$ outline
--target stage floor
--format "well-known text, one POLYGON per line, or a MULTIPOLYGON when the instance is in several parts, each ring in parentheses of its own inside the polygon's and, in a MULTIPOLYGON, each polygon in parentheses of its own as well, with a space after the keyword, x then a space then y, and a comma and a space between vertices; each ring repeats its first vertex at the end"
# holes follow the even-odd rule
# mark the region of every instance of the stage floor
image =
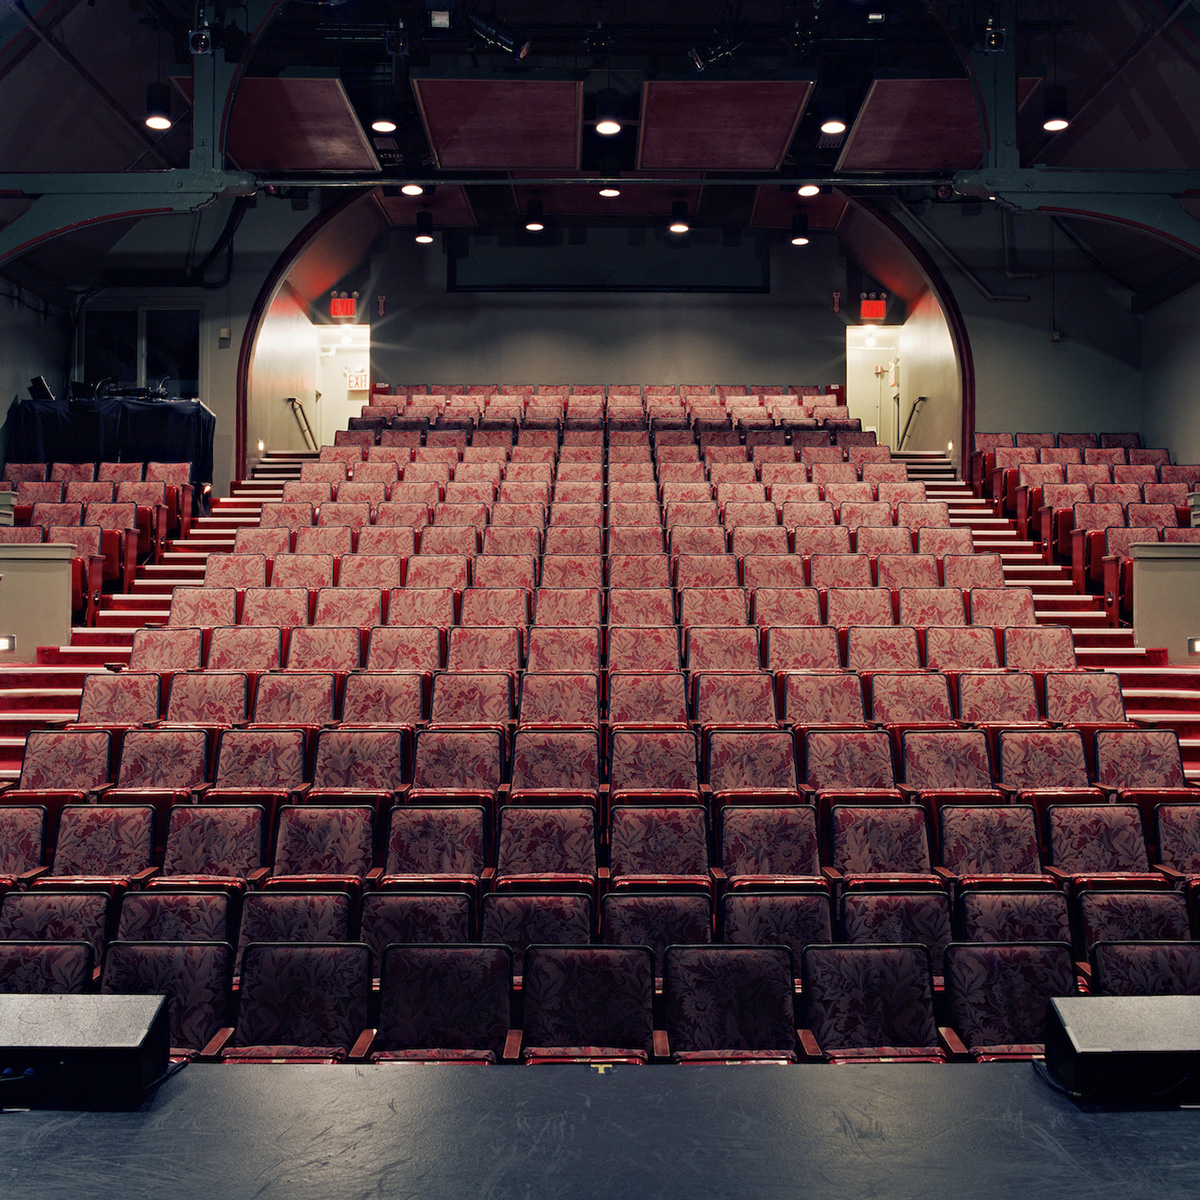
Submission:
POLYGON ((618 1068, 602 1071, 584 1066, 492 1068, 414 1065, 350 1067, 191 1065, 166 1082, 140 1110, 126 1113, 7 1111, 0 1115, 0 1194, 7 1200, 136 1200, 341 1200, 369 1196, 413 1200, 706 1200, 711 1197, 757 1200, 858 1197, 1023 1200, 1048 1197, 1092 1200, 1195 1197, 1200 1189, 1200 1116, 1193 1110, 1088 1109, 1055 1092, 1028 1064, 618 1068))

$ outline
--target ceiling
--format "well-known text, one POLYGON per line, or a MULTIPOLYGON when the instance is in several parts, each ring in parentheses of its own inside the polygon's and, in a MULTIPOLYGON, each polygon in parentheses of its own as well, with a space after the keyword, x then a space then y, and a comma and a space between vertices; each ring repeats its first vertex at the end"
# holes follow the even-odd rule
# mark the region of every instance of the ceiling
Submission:
MULTIPOLYGON (((990 15, 1016 57, 1021 163, 1120 170, 1200 169, 1200 13, 1192 0, 1017 0, 1013 28, 997 26, 998 0, 643 0, 583 0, 574 4, 529 0, 285 0, 262 30, 246 34, 244 6, 160 0, 12 0, 0 8, 0 111, 22 115, 0 128, 0 172, 136 172, 186 166, 190 146, 191 32, 203 23, 244 74, 229 117, 229 164, 299 202, 330 203, 345 185, 379 186, 379 209, 394 225, 411 225, 424 206, 440 227, 508 228, 534 197, 553 221, 658 221, 681 198, 698 225, 784 231, 802 210, 815 230, 836 228, 847 198, 863 192, 908 204, 962 202, 944 188, 955 172, 980 167, 984 148, 970 52, 982 44, 990 15), (1051 79, 1067 85, 1075 120, 1067 132, 1050 136, 1039 127, 1043 91, 1051 79), (171 80, 174 127, 157 135, 142 126, 147 82, 171 80), (609 140, 592 130, 600 90, 614 88, 625 127, 609 140), (819 120, 835 106, 848 116, 845 136, 822 135, 819 120), (794 182, 808 177, 827 185, 812 201, 797 199, 794 182), (414 200, 397 189, 413 177, 435 186, 414 200), (374 133, 370 121, 382 111, 395 121, 394 133, 374 133), (620 197, 599 198, 599 179, 617 181, 620 197), (434 28, 433 16, 448 11, 449 28, 434 28), (496 46, 510 36, 522 57, 496 46)), ((1094 222, 1070 221, 1068 233, 1118 283, 1137 293, 1194 269, 1185 255, 1165 244, 1094 222)), ((58 240, 27 257, 67 285, 82 267, 58 240)), ((0 227, 21 209, 0 193, 0 227)), ((88 244, 101 264, 106 240, 92 231, 88 244)))

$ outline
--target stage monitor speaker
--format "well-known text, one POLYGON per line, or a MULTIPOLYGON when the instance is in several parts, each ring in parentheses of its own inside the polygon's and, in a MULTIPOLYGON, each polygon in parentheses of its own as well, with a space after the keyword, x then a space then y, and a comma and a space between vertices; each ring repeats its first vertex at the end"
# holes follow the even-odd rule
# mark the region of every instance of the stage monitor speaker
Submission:
POLYGON ((137 1107, 168 1070, 170 1035, 167 1002, 164 996, 0 994, 0 1107, 95 1109, 127 1109, 137 1107))
POLYGON ((1200 1098, 1200 996, 1159 996, 1137 997, 1091 996, 1052 998, 1047 1018, 1046 1065, 1053 1080, 1067 1090, 1090 1099, 1158 1103, 1194 1102, 1200 1098))

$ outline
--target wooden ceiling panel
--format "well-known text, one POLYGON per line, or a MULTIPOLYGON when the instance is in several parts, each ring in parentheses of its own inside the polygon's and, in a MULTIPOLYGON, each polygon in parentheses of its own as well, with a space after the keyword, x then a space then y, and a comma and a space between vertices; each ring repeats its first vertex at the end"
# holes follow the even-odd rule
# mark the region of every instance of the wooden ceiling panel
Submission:
POLYGON ((813 86, 811 81, 734 81, 651 81, 644 84, 638 154, 638 170, 777 170, 791 142, 813 86))
MULTIPOLYGON (((982 162, 983 151, 978 111, 967 79, 882 79, 874 81, 844 146, 836 170, 852 172, 882 171, 927 172, 976 169, 982 162)), ((1018 104, 1023 104, 1039 80, 1022 78, 1018 85, 1018 104)))
POLYGON ((387 196, 379 189, 373 194, 390 224, 397 226, 415 226, 417 212, 426 209, 431 212, 434 224, 436 228, 459 227, 473 228, 477 223, 465 189, 455 185, 439 185, 434 189, 428 189, 424 196, 410 197, 405 195, 387 196))
POLYGON ((750 224, 757 228, 791 228, 793 213, 802 212, 808 215, 810 230, 833 230, 837 228, 846 205, 846 199, 837 191, 826 192, 814 197, 798 197, 794 187, 765 187, 758 187, 750 224))
POLYGON ((575 170, 579 168, 582 83, 537 79, 425 79, 413 79, 413 86, 435 162, 442 170, 575 170))
POLYGON ((696 179, 695 186, 682 186, 678 183, 635 182, 627 178, 614 181, 622 194, 616 197, 599 196, 599 186, 552 184, 543 187, 524 185, 513 187, 518 210, 523 212, 530 198, 542 198, 546 216, 601 217, 617 218, 653 215, 669 216, 672 201, 684 198, 691 214, 696 214, 700 202, 702 183, 699 173, 689 172, 687 177, 696 179))

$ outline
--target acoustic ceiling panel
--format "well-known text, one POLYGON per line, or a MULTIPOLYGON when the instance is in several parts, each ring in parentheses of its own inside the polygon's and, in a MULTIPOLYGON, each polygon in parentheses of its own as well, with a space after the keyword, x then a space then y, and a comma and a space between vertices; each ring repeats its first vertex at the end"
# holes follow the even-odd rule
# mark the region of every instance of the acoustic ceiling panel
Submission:
MULTIPOLYGON (((283 76, 276 78, 245 77, 239 85, 231 113, 227 138, 227 152, 239 169, 257 171, 380 171, 380 166, 338 77, 301 77, 283 76)), ((174 81, 191 101, 191 78, 178 78, 174 81)))
POLYGON ((582 86, 581 82, 534 79, 427 79, 413 79, 413 86, 435 162, 441 170, 574 170, 579 168, 582 86))
POLYGON ((783 161, 812 89, 812 81, 732 81, 651 81, 644 84, 637 164, 640 170, 776 170, 783 161))
MULTIPOLYGON (((836 170, 851 172, 885 171, 932 172, 975 169, 982 163, 983 149, 979 114, 968 79, 879 79, 873 83, 844 146, 836 170)), ((1023 104, 1039 81, 1035 79, 1018 80, 1018 104, 1023 104)))

